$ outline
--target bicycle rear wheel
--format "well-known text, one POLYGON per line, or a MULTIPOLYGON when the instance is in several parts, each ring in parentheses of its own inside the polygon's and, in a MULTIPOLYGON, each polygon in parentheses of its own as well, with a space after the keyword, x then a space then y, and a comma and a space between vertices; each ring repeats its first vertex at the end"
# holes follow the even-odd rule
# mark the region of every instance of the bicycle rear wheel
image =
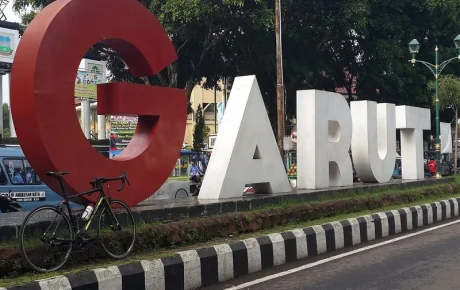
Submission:
POLYGON ((62 267, 70 256, 72 246, 73 234, 71 225, 67 216, 60 211, 57 207, 49 206, 42 206, 35 209, 28 214, 24 220, 20 229, 19 236, 19 246, 22 257, 33 270, 44 273, 54 271, 62 267))
POLYGON ((98 234, 100 238, 102 246, 106 253, 113 259, 122 259, 128 256, 134 246, 136 234, 136 227, 132 213, 129 207, 123 201, 111 199, 110 204, 111 211, 107 205, 102 208, 99 220, 98 234))
POLYGON ((184 198, 188 197, 188 193, 187 192, 184 188, 181 188, 177 190, 175 196, 175 198, 184 198))

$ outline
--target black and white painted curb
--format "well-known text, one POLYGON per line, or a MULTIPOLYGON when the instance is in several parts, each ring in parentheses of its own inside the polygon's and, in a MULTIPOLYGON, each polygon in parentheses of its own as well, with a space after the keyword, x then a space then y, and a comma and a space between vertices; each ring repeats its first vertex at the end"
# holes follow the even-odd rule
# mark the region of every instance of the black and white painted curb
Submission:
POLYGON ((142 261, 120 266, 114 266, 103 269, 96 269, 83 273, 60 276, 26 285, 6 289, 36 290, 62 290, 66 289, 79 290, 125 290, 150 289, 181 290, 196 289, 228 280, 301 259, 348 247, 376 239, 415 229, 458 216, 460 197, 429 204, 374 214, 285 232, 272 234, 257 238, 252 238, 228 244, 224 244, 202 249, 180 252, 173 256, 152 261, 142 261))

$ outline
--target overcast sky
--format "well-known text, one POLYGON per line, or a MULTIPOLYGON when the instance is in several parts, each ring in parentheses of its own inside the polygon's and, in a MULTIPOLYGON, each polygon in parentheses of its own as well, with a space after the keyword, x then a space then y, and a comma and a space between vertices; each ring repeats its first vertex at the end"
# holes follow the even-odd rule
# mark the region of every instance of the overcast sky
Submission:
POLYGON ((5 10, 4 11, 5 14, 7 18, 7 21, 12 22, 20 22, 20 17, 17 15, 12 11, 13 1, 11 0, 10 1, 5 10))

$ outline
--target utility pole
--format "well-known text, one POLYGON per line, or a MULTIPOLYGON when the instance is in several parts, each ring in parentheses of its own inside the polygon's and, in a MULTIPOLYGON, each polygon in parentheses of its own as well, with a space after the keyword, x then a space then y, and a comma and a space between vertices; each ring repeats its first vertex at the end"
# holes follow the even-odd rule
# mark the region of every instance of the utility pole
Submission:
POLYGON ((227 103, 227 79, 228 78, 224 77, 223 95, 224 96, 223 100, 224 110, 225 110, 227 103))
POLYGON ((285 133, 284 116, 285 118, 284 105, 284 91, 283 74, 282 51, 282 44, 281 13, 281 0, 275 0, 276 2, 275 6, 276 30, 276 51, 277 73, 277 137, 278 145, 280 153, 284 160, 283 140, 285 133))
POLYGON ((214 88, 214 134, 217 134, 217 90, 215 85, 214 88))

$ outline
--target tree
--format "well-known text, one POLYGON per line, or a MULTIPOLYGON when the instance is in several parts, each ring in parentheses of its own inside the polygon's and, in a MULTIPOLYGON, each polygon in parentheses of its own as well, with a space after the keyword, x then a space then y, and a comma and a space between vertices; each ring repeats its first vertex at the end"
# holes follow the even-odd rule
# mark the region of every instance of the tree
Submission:
POLYGON ((7 103, 3 103, 3 128, 9 129, 10 124, 9 123, 9 105, 7 103))
MULTIPOLYGON (((125 81, 152 84, 159 84, 170 87, 185 88, 189 99, 194 86, 206 78, 205 87, 214 87, 223 76, 233 76, 238 72, 235 63, 242 63, 241 54, 246 47, 245 42, 246 38, 245 33, 250 33, 250 30, 266 30, 274 26, 273 4, 266 1, 254 0, 195 0, 138 0, 144 5, 157 17, 170 37, 178 54, 178 60, 156 76, 147 76, 142 79, 135 79, 129 74, 129 69, 113 50, 100 44, 93 47, 91 51, 96 51, 109 62, 108 67, 112 74, 112 79, 116 81, 125 81)), ((23 24, 27 25, 35 16, 35 12, 50 4, 54 0, 15 0, 13 7, 15 11, 23 14, 23 24), (32 12, 28 12, 32 8, 32 12)))
MULTIPOLYGON (((441 59, 455 55, 452 39, 458 34, 460 3, 450 0, 444 1, 436 0, 420 1, 412 0, 390 1, 370 0, 369 5, 369 19, 367 28, 360 40, 360 45, 364 51, 361 57, 362 64, 358 79, 358 91, 360 99, 364 99, 382 102, 390 102, 398 105, 403 104, 424 107, 430 107, 432 94, 427 85, 429 81, 433 80, 433 76, 429 70, 418 64, 414 67, 408 63, 410 57, 407 45, 411 39, 416 38, 421 42, 422 46, 416 58, 434 62, 434 47, 438 45, 441 59)), ((444 73, 452 73, 460 67, 453 63, 445 69, 444 73)))
POLYGON ((3 131, 3 137, 6 138, 10 138, 11 136, 10 129, 8 128, 4 128, 3 131))
POLYGON ((9 118, 9 106, 7 103, 3 103, 3 137, 10 137, 10 132, 9 127, 10 129, 9 118))
MULTIPOLYGON (((438 93, 440 108, 444 110, 448 109, 452 109, 454 113, 454 119, 452 120, 455 124, 454 151, 454 174, 458 173, 457 172, 458 142, 457 143, 458 135, 458 124, 460 105, 460 79, 451 75, 440 76, 439 82, 439 86, 438 93)), ((435 89, 435 81, 430 82, 429 86, 431 89, 435 89)))
POLYGON ((234 70, 233 66, 242 50, 244 34, 254 30, 265 30, 274 27, 274 17, 270 1, 246 0, 187 0, 152 0, 149 8, 162 24, 166 31, 170 36, 179 56, 179 60, 168 68, 168 73, 165 77, 171 86, 185 87, 189 97, 193 87, 205 77, 206 78, 205 87, 213 87, 220 78, 228 71, 234 70))
POLYGON ((203 150, 204 145, 204 141, 208 132, 206 124, 205 126, 205 121, 202 108, 200 104, 196 110, 195 117, 195 124, 193 136, 193 150, 198 152, 203 150))

